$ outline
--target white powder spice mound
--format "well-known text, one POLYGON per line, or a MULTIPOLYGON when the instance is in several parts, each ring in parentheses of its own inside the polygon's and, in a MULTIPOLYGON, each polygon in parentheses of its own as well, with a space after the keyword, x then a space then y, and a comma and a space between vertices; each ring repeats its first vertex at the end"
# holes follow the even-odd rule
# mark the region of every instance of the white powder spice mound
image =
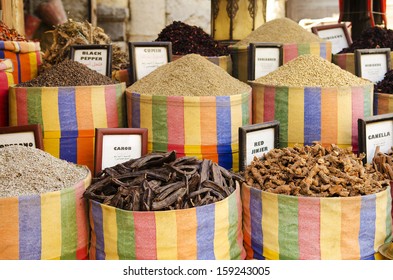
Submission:
POLYGON ((16 145, 4 147, 0 149, 0 198, 27 195, 40 194, 48 192, 57 191, 73 186, 78 182, 86 178, 89 172, 87 168, 55 157, 48 153, 39 149, 16 145))

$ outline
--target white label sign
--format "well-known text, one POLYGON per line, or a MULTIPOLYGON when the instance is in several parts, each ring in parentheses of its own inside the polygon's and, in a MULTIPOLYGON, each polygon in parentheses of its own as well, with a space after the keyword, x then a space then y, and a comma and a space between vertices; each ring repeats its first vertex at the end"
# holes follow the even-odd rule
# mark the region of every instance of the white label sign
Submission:
POLYGON ((273 47, 271 48, 265 47, 261 48, 256 48, 255 51, 255 79, 264 76, 277 69, 280 65, 280 50, 281 49, 273 47))
POLYGON ((133 135, 103 135, 102 156, 102 164, 101 168, 102 170, 107 167, 111 167, 129 160, 132 159, 141 157, 142 153, 142 136, 138 134, 133 135))
POLYGON ((255 156, 259 158, 272 149, 274 149, 275 132, 274 128, 265 129, 256 131, 248 132, 246 138, 246 165, 250 165, 255 156))
POLYGON ((0 134, 0 148, 5 148, 3 147, 14 145, 20 145, 22 146, 36 148, 35 141, 35 137, 34 132, 19 132, 17 133, 12 133, 0 134))
POLYGON ((393 129, 393 121, 383 121, 381 122, 371 123, 366 125, 366 134, 367 160, 368 163, 371 163, 374 156, 375 150, 378 145, 382 153, 387 153, 393 145, 393 139, 392 135, 393 129))
POLYGON ((332 44, 332 54, 336 54, 342 50, 343 49, 348 47, 348 42, 344 32, 344 28, 334 28, 330 29, 318 30, 318 36, 323 39, 331 42, 332 44))
POLYGON ((384 76, 387 71, 387 66, 386 55, 384 54, 362 54, 361 57, 361 77, 369 80, 372 82, 376 83, 382 80, 383 80, 384 76))
POLYGON ((106 49, 75 49, 74 52, 74 61, 76 61, 85 65, 91 69, 94 70, 103 75, 106 75, 107 65, 108 50, 106 49))
POLYGON ((167 47, 135 47, 135 56, 136 78, 137 80, 142 78, 150 73, 160 66, 168 63, 167 47))

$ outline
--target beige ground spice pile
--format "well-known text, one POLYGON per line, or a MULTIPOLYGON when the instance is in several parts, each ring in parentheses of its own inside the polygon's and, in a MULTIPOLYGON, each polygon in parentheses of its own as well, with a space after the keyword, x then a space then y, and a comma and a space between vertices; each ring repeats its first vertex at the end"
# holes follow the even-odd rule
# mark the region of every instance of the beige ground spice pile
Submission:
POLYGON ((279 18, 266 22, 256 29, 243 39, 233 45, 236 47, 247 46, 251 43, 264 42, 287 43, 301 43, 322 42, 322 39, 316 35, 308 31, 294 21, 288 18, 279 18))
POLYGON ((355 86, 372 84, 370 81, 356 76, 349 72, 342 69, 338 66, 316 55, 302 55, 288 62, 270 73, 255 80, 256 83, 260 83, 266 85, 277 86, 300 87, 336 87, 355 86))
POLYGON ((23 146, 9 146, 0 149, 0 197, 12 197, 16 196, 38 194, 61 190, 72 186, 85 178, 88 174, 88 169, 55 157, 48 153, 39 149, 25 147, 23 146))
POLYGON ((138 80, 127 89, 128 91, 148 95, 179 96, 219 96, 240 94, 252 91, 250 86, 233 77, 220 67, 209 61, 204 57, 198 54, 188 54, 176 60, 161 66, 143 78, 138 80))

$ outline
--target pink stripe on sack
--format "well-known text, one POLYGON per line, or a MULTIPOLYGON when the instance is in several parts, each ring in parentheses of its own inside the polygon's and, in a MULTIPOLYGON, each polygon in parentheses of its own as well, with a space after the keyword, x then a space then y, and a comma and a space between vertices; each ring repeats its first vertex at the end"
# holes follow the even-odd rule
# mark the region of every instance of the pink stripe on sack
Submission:
POLYGON ((116 85, 109 85, 105 86, 105 101, 107 120, 107 127, 110 128, 116 128, 119 126, 118 119, 118 111, 116 99, 116 85))
POLYGON ((168 143, 168 151, 176 150, 177 156, 181 157, 185 155, 184 146, 185 142, 184 121, 184 98, 181 96, 167 96, 167 111, 168 143))
POLYGON ((299 255, 299 259, 308 260, 317 259, 321 259, 320 242, 320 201, 318 198, 300 197, 298 199, 298 223, 299 255))
POLYGON ((273 121, 275 118, 275 87, 266 86, 265 88, 264 95, 264 118, 263 120, 264 122, 269 121, 273 121))
POLYGON ((135 237, 135 243, 136 259, 141 260, 145 259, 150 260, 156 260, 157 258, 156 226, 155 216, 155 212, 137 212, 133 212, 134 217, 135 237))

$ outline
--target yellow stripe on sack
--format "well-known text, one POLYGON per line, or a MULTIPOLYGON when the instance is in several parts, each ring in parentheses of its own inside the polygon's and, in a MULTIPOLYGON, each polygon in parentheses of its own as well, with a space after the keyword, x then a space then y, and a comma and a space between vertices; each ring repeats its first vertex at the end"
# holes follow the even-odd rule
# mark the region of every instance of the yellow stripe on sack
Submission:
POLYGON ((91 90, 92 111, 93 117, 93 123, 95 128, 99 127, 103 128, 108 127, 107 120, 106 104, 105 97, 105 87, 103 86, 98 86, 96 87, 92 87, 91 90))
POLYGON ((386 228, 387 212, 386 210, 388 203, 387 191, 383 191, 376 194, 376 207, 375 211, 376 211, 375 225, 374 252, 378 252, 378 249, 380 245, 385 243, 386 242, 385 237, 386 239, 386 228))
POLYGON ((174 260, 178 259, 177 249, 177 236, 176 211, 165 211, 161 212, 157 210, 155 214, 156 226, 156 232, 157 254, 157 260, 174 260))
POLYGON ((60 259, 61 253, 62 236, 61 229, 62 228, 61 221, 61 207, 60 190, 55 192, 49 192, 41 195, 41 231, 42 241, 41 239, 42 246, 41 259, 45 260, 54 259, 60 259))
POLYGON ((105 205, 101 205, 102 210, 103 232, 104 239, 105 255, 105 259, 110 260, 118 260, 119 258, 118 253, 117 246, 109 246, 109 244, 113 244, 117 245, 117 238, 118 234, 117 229, 117 224, 116 207, 109 207, 105 205))
POLYGON ((341 89, 337 94, 337 112, 341 112, 338 118, 338 123, 337 130, 338 128, 337 143, 335 144, 352 144, 352 109, 347 109, 352 107, 351 87, 347 87, 341 89))
POLYGON ((341 204, 340 199, 330 198, 328 199, 320 199, 320 206, 321 207, 320 214, 320 239, 321 259, 325 260, 334 259, 342 259, 341 254, 341 204))
POLYGON ((229 226, 229 219, 228 212, 229 214, 228 203, 228 198, 224 201, 219 202, 221 203, 216 203, 215 208, 215 218, 214 241, 214 254, 216 259, 221 260, 226 260, 230 259, 230 246, 228 238, 229 226))
MULTIPOLYGON (((140 95, 140 127, 143 128, 148 128, 146 129, 150 132, 152 131, 152 96, 148 96, 140 95)), ((152 152, 153 134, 153 133, 148 133, 148 152, 152 152)))
POLYGON ((53 156, 57 158, 60 158, 60 139, 58 138, 48 138, 50 139, 44 138, 43 140, 44 150, 49 153, 53 156))
POLYGON ((288 105, 289 103, 288 110, 288 142, 292 144, 300 143, 304 143, 304 88, 289 88, 288 97, 288 105))
POLYGON ((323 43, 315 42, 310 42, 309 45, 310 50, 310 54, 318 56, 320 56, 320 52, 321 46, 323 43))
POLYGON ((28 53, 30 64, 30 79, 36 78, 38 74, 37 55, 35 52, 30 52, 28 53))
POLYGON ((243 113, 242 102, 243 98, 242 95, 234 95, 230 97, 231 109, 231 138, 232 160, 232 168, 235 172, 239 171, 239 167, 238 140, 239 142, 238 135, 238 131, 239 127, 243 126, 243 113))
POLYGON ((42 87, 41 92, 43 98, 41 98, 42 114, 42 118, 43 126, 45 129, 44 134, 44 138, 60 138, 61 136, 60 122, 59 118, 58 95, 58 87, 42 87))
POLYGON ((262 191, 262 224, 263 246, 263 253, 265 257, 270 259, 275 260, 279 259, 279 239, 278 241, 279 224, 278 196, 274 194, 270 194, 262 191))
POLYGON ((184 147, 184 151, 187 156, 191 154, 200 157, 201 153, 202 153, 201 148, 201 125, 200 121, 201 117, 200 110, 200 102, 197 100, 201 99, 197 97, 184 96, 184 134, 185 140, 184 147))

